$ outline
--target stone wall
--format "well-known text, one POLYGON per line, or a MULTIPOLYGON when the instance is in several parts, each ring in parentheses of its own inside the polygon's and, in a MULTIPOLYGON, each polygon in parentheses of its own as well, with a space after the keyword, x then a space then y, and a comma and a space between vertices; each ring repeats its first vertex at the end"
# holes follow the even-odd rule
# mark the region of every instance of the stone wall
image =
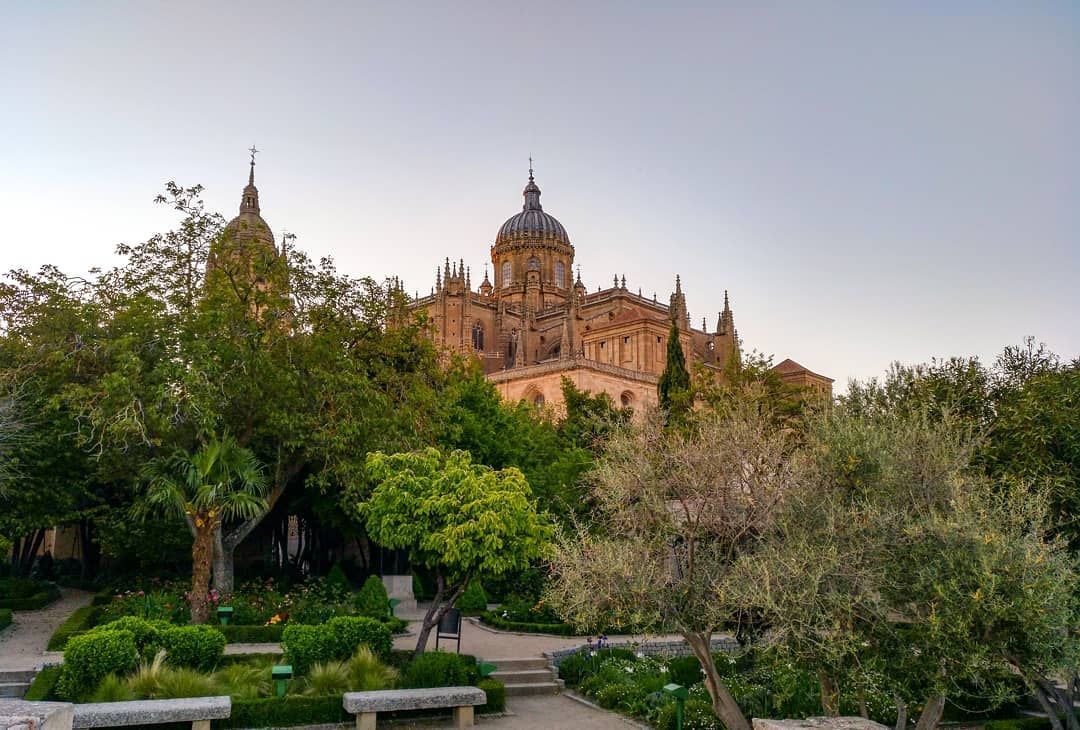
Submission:
MULTIPOLYGON (((690 646, 682 639, 672 641, 649 641, 641 643, 635 643, 626 641, 606 643, 606 648, 615 648, 630 649, 639 654, 646 656, 685 656, 691 654, 690 646)), ((732 637, 713 637, 711 644, 712 652, 734 653, 739 649, 739 645, 732 637)), ((551 659, 551 663, 557 667, 567 657, 578 652, 589 648, 589 644, 583 644, 576 647, 560 649, 544 653, 551 659)))

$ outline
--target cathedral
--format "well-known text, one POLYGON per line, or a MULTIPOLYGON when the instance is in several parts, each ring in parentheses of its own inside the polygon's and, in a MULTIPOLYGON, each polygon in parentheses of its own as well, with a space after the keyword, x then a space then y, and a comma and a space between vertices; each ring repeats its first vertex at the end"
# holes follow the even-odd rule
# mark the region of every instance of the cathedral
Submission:
MULTIPOLYGON (((700 363, 718 373, 731 358, 738 357, 740 344, 727 292, 713 332, 703 319, 700 330, 692 326, 679 276, 667 303, 628 290, 625 277, 615 278, 610 287, 589 292, 581 280, 580 267, 574 277, 574 247, 564 226, 541 206, 541 191, 530 168, 521 211, 503 222, 489 251, 493 282, 485 265, 483 280, 474 290, 470 271, 462 259, 453 265, 448 258, 438 269, 430 295, 413 300, 411 309, 426 312, 434 341, 454 351, 477 356, 487 377, 506 399, 558 406, 563 376, 581 390, 609 393, 616 405, 640 407, 658 403, 657 385, 666 363, 666 351, 672 318, 678 325, 680 343, 689 363, 700 363)), ((788 358, 773 368, 783 380, 831 398, 832 379, 815 373, 788 358)))

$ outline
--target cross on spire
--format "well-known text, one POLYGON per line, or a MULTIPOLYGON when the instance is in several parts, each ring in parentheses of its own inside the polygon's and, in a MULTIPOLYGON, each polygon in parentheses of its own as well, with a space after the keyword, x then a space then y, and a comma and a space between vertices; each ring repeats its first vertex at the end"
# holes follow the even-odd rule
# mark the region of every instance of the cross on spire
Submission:
POLYGON ((254 145, 248 150, 251 154, 251 164, 254 165, 255 163, 255 155, 259 152, 254 145))
POLYGON ((533 159, 530 153, 529 160, 529 181, 533 181, 534 177, 533 164, 533 159))

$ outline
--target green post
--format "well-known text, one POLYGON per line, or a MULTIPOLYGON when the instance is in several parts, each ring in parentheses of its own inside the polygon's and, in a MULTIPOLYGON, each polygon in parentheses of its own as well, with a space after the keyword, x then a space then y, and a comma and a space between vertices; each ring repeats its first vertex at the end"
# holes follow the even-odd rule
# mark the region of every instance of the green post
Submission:
POLYGON ((232 607, 221 606, 216 610, 220 625, 229 625, 234 609, 232 607))
POLYGON ((275 693, 278 698, 282 698, 285 696, 287 681, 293 677, 293 671, 291 665, 274 665, 272 668, 272 677, 275 683, 275 693))
POLYGON ((392 618, 395 614, 395 610, 397 606, 401 603, 400 599, 392 598, 388 599, 388 603, 390 615, 392 618))
POLYGON ((685 702, 688 697, 688 691, 686 687, 673 683, 663 686, 663 692, 673 697, 676 703, 676 726, 677 730, 682 730, 684 719, 684 710, 685 702))

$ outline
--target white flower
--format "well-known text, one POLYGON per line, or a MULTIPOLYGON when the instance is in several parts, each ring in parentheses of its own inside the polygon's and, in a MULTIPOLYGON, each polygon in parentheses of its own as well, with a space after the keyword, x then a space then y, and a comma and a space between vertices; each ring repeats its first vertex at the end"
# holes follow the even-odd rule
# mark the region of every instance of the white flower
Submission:
POLYGON ((597 654, 598 653, 594 650, 590 651, 590 657, 595 657, 597 654))
POLYGON ((634 672, 634 668, 630 666, 626 666, 624 670, 628 673, 632 673, 634 672))
POLYGON ((635 656, 640 659, 645 657, 644 653, 639 651, 640 652, 636 652, 635 656))

